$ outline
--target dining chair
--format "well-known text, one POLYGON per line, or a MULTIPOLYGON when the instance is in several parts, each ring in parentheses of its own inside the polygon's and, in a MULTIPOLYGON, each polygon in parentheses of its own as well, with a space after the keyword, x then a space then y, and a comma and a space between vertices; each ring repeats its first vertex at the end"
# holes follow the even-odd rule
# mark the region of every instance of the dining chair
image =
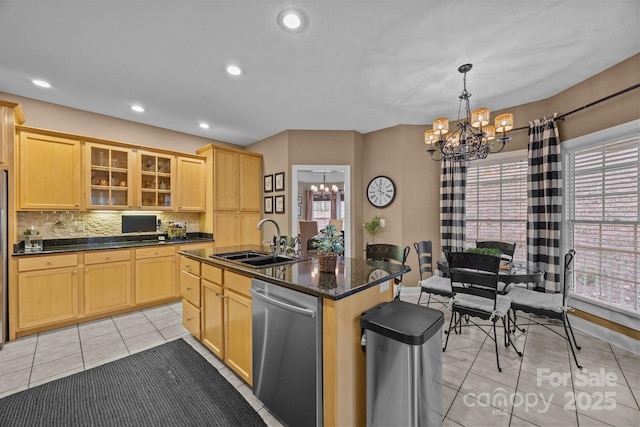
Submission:
MULTIPOLYGON (((404 265, 406 261, 411 248, 408 246, 403 247, 398 245, 379 243, 381 244, 371 244, 367 243, 366 248, 366 260, 379 261, 383 261, 387 262, 392 261, 396 261, 404 265)), ((394 278, 394 284, 396 287, 395 296, 396 300, 400 295, 400 291, 402 283, 402 275, 394 278)))
POLYGON ((329 224, 331 224, 335 225, 337 231, 341 232, 342 230, 343 232, 343 220, 341 219, 330 219, 329 222, 329 224))
POLYGON ((504 342, 506 348, 510 344, 521 358, 522 353, 516 348, 509 335, 506 319, 511 306, 511 301, 508 296, 498 294, 497 289, 500 260, 497 256, 465 252, 445 252, 449 267, 449 272, 453 296, 450 303, 452 314, 443 351, 445 351, 452 331, 458 334, 458 330, 462 331, 462 321, 464 317, 468 322, 463 326, 476 326, 494 341, 498 372, 503 372, 500 366, 496 326, 497 321, 502 321, 504 329, 504 342), (477 318, 490 321, 493 331, 493 337, 481 325, 474 322, 471 318, 477 318))
POLYGON ((317 221, 299 220, 299 240, 301 248, 302 256, 307 257, 310 250, 314 250, 311 244, 314 236, 318 235, 318 228, 317 221))
POLYGON ((488 248, 497 249, 502 252, 501 258, 510 262, 513 261, 513 257, 516 247, 516 243, 512 243, 497 241, 476 241, 476 248, 488 248))
MULTIPOLYGON (((564 335, 551 328, 549 324, 540 322, 531 316, 528 324, 519 326, 536 325, 543 326, 568 341, 576 364, 579 369, 583 369, 577 359, 575 349, 581 350, 581 346, 578 346, 570 323, 568 313, 571 309, 567 304, 567 299, 568 289, 573 277, 573 266, 575 255, 575 250, 571 249, 564 255, 564 272, 563 277, 562 292, 558 293, 547 293, 534 290, 517 287, 510 290, 508 296, 511 300, 511 309, 514 314, 514 324, 517 328, 516 319, 516 312, 520 311, 538 316, 562 321, 564 329, 564 335)), ((518 327, 521 331, 525 330, 518 327)))
MULTIPOLYGON (((419 282, 420 290, 420 295, 417 304, 420 304, 421 299, 423 292, 428 295, 427 305, 428 307, 432 295, 437 295, 443 297, 451 298, 452 295, 450 279, 439 275, 436 268, 436 274, 434 274, 432 251, 432 241, 420 241, 413 244, 417 254, 420 278, 419 282)), ((435 301, 447 307, 447 302, 439 300, 434 298, 435 301)))
MULTIPOLYGON (((476 248, 486 248, 497 249, 501 251, 502 253, 500 257, 501 260, 506 261, 510 263, 513 261, 513 257, 516 247, 516 243, 512 243, 497 241, 476 241, 476 248)), ((499 281, 498 284, 498 292, 502 294, 506 294, 510 289, 517 285, 513 283, 507 284, 503 282, 499 281)))

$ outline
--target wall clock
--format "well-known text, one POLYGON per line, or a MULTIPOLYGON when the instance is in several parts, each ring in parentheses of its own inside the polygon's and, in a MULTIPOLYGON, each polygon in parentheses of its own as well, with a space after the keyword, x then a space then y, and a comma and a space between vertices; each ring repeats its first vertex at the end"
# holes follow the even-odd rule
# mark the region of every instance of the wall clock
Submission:
POLYGON ((395 198, 396 192, 395 184, 389 177, 383 176, 377 176, 370 181, 367 187, 367 200, 374 206, 380 208, 384 208, 391 204, 395 198))

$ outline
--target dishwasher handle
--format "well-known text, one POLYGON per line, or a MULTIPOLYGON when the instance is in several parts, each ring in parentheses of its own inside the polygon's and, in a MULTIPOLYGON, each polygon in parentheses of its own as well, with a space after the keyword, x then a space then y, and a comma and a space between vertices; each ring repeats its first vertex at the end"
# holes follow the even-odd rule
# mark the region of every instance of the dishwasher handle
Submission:
POLYGON ((249 291, 253 296, 263 300, 275 306, 291 312, 292 312, 309 317, 314 318, 316 317, 316 311, 303 308, 289 304, 277 299, 272 298, 260 292, 253 289, 249 289, 249 291))

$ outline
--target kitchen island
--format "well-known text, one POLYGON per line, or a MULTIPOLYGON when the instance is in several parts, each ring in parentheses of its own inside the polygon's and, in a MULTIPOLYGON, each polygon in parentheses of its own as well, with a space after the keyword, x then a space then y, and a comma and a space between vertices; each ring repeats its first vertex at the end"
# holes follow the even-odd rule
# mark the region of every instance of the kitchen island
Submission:
MULTIPOLYGON (((218 351, 220 346, 211 346, 211 340, 205 337, 206 332, 221 328, 210 328, 205 323, 208 316, 204 293, 213 288, 226 296, 226 301, 231 303, 239 297, 250 298, 246 292, 236 296, 238 285, 244 277, 246 281, 242 287, 246 288, 254 278, 321 298, 322 302, 322 379, 323 424, 328 426, 341 425, 364 425, 366 421, 365 355, 360 344, 361 331, 360 318, 364 311, 376 305, 393 299, 393 288, 392 279, 408 272, 410 267, 390 263, 351 258, 340 258, 335 274, 319 273, 318 258, 314 257, 287 265, 264 268, 255 268, 219 258, 219 254, 238 251, 263 251, 261 246, 242 246, 180 251, 184 265, 193 271, 202 271, 201 290, 202 311, 200 316, 204 323, 190 330, 196 335, 202 333, 198 338, 242 378, 251 385, 250 359, 238 370, 237 356, 229 362, 225 353, 218 351), (221 283, 212 283, 204 278, 205 271, 212 268, 216 271, 214 280, 221 283), (226 294, 228 282, 233 288, 226 294), (197 262, 199 267, 191 265, 197 262), (232 279, 227 282, 227 275, 232 279)), ((243 347, 250 357, 251 349, 245 345, 251 342, 249 326, 251 321, 249 310, 243 327, 249 336, 243 347)), ((193 281, 195 277, 182 268, 181 289, 183 281, 193 281)), ((237 336, 225 336, 225 342, 233 347, 237 336)), ((186 313, 193 308, 191 303, 185 303, 186 313)), ((242 322, 234 315, 236 325, 242 322)), ((227 329, 229 335, 234 332, 227 329)))

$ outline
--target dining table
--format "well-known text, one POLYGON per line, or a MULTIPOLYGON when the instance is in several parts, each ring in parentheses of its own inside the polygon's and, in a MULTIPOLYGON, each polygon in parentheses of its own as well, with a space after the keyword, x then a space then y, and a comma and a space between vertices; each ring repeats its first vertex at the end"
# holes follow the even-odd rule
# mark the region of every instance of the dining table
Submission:
MULTIPOLYGON (((544 286, 545 271, 541 269, 532 263, 523 261, 516 261, 514 262, 510 262, 507 268, 501 268, 499 271, 499 281, 505 283, 505 289, 509 289, 509 284, 526 284, 528 288, 536 289, 544 286)), ((443 277, 449 277, 449 269, 447 259, 441 259, 437 261, 437 267, 443 277)))

